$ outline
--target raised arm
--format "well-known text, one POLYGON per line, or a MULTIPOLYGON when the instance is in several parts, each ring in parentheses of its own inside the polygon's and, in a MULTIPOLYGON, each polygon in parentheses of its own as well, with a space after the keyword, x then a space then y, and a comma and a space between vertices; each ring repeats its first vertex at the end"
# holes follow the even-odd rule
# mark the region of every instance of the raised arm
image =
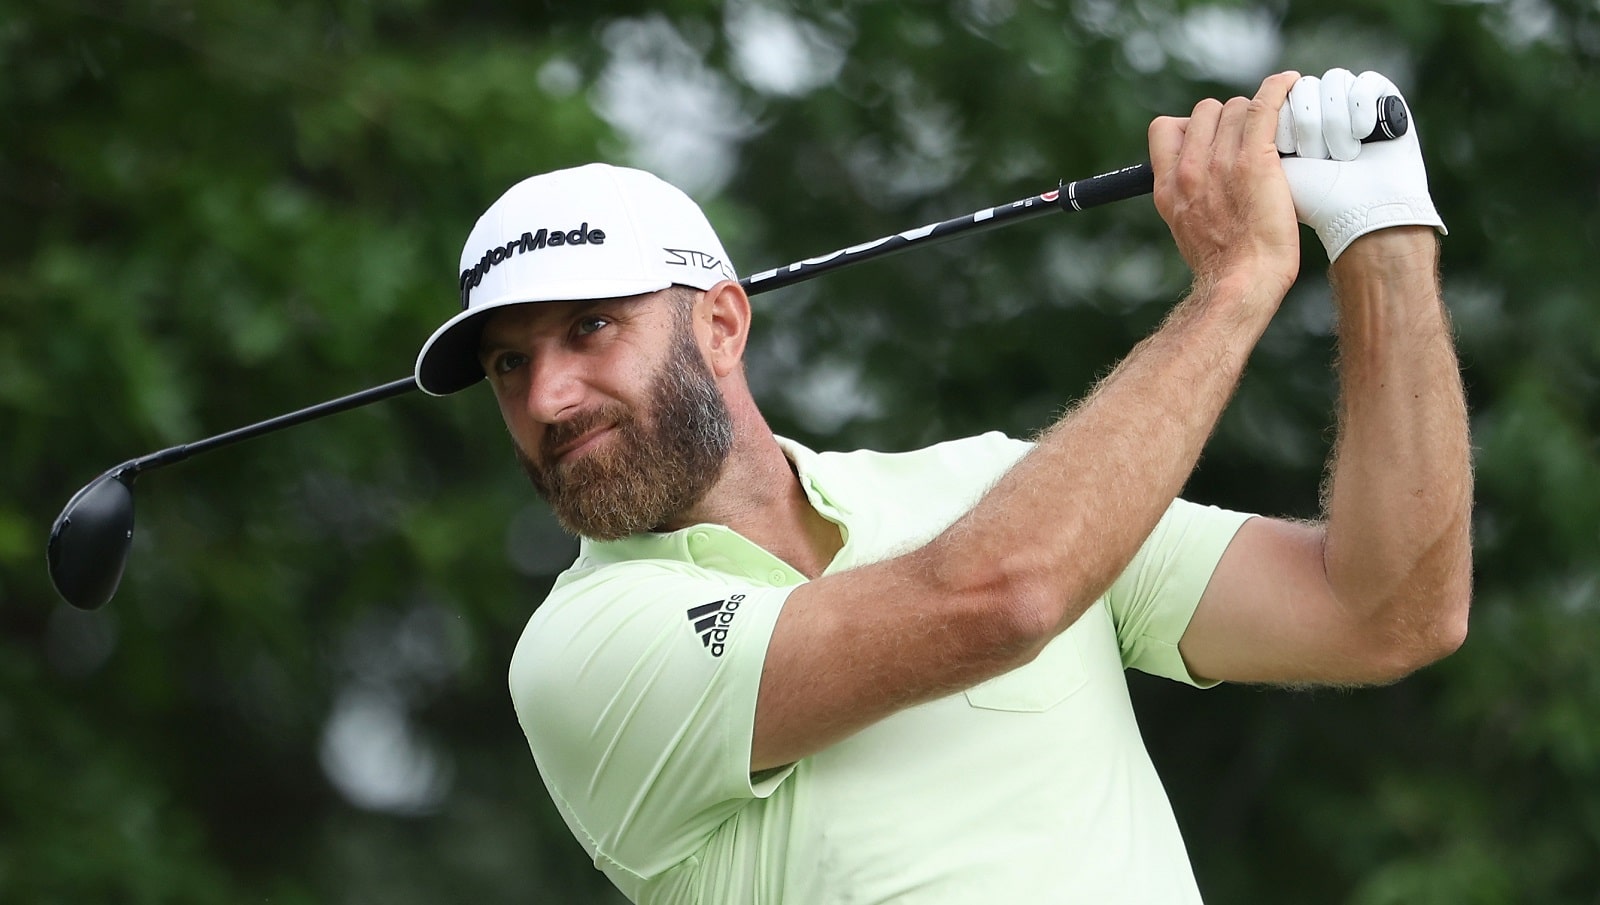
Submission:
POLYGON ((1196 275, 1193 291, 1082 403, 1045 433, 1037 445, 973 510, 925 547, 893 560, 807 583, 792 592, 771 637, 757 703, 752 770, 793 762, 905 707, 973 685, 1026 662, 1098 598, 1123 569, 1186 481, 1254 346, 1295 277, 1299 258, 1298 233, 1287 185, 1272 142, 1278 111, 1296 75, 1268 78, 1253 100, 1203 101, 1188 119, 1159 118, 1149 129, 1157 204, 1196 275))
MULTIPOLYGON (((1216 679, 1296 683, 1351 683, 1391 681, 1456 649, 1465 638, 1471 579, 1470 530, 1472 483, 1467 415, 1450 326, 1439 292, 1437 225, 1414 129, 1404 140, 1351 152, 1348 160, 1294 160, 1290 177, 1303 220, 1316 228, 1333 262, 1330 269, 1338 318, 1340 400, 1337 437, 1326 484, 1323 525, 1301 525, 1256 518, 1241 528, 1216 571, 1179 647, 1193 673, 1216 679)), ((1339 97, 1398 93, 1382 76, 1334 71, 1325 76, 1321 94, 1339 97)))
POLYGON ((1193 673, 1214 679, 1290 683, 1365 683, 1391 681, 1456 649, 1465 637, 1471 578, 1470 529, 1472 484, 1466 412, 1449 325, 1437 291, 1437 241, 1429 228, 1412 226, 1388 230, 1359 239, 1331 268, 1339 316, 1340 409, 1338 435, 1326 487, 1323 525, 1303 525, 1256 518, 1242 527, 1217 569, 1179 647, 1193 673))

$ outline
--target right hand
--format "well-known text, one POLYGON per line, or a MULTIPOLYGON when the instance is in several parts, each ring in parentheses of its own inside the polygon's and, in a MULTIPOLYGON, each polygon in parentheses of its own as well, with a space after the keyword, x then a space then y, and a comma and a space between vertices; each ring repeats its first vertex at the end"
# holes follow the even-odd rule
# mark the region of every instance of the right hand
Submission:
POLYGON ((1189 118, 1159 117, 1148 128, 1156 207, 1171 230, 1178 247, 1199 282, 1239 276, 1259 288, 1271 288, 1278 301, 1296 279, 1299 263, 1299 224, 1275 143, 1279 111, 1300 74, 1286 71, 1265 79, 1253 99, 1234 97, 1225 104, 1210 98, 1198 104, 1189 118))

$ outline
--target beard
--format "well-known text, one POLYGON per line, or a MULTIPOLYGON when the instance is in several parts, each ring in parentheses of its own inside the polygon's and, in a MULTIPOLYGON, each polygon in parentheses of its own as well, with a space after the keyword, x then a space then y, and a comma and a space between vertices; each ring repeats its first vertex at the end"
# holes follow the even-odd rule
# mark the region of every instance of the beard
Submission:
POLYGON ((733 446, 733 426, 726 404, 696 344, 686 315, 677 322, 668 356, 652 377, 645 411, 636 413, 620 402, 612 402, 548 428, 539 445, 546 465, 540 466, 515 442, 517 458, 541 497, 549 504, 562 528, 569 533, 604 541, 660 528, 701 500, 717 480, 733 446), (555 463, 553 452, 595 428, 611 426, 614 434, 573 462, 555 463))

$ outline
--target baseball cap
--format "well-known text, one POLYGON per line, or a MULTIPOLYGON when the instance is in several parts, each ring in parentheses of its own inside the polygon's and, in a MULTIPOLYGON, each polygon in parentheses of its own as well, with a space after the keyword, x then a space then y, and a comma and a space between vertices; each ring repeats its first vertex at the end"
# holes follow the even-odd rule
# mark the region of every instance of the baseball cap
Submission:
POLYGON ((699 206, 679 189, 652 174, 639 170, 596 163, 530 177, 507 190, 478 220, 462 251, 459 282, 461 309, 425 342, 416 361, 415 380, 429 394, 447 396, 484 378, 478 356, 481 331, 488 315, 505 306, 534 302, 619 298, 657 291, 676 284, 704 290, 736 275, 720 242, 699 206))

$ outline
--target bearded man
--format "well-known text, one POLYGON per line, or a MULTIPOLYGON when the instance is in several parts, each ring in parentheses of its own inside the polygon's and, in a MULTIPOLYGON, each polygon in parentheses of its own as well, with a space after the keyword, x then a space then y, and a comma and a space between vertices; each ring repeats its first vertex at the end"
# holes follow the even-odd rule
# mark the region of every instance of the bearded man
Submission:
POLYGON ((1129 666, 1184 682, 1365 683, 1391 681, 1455 649, 1464 638, 1470 585, 1470 462, 1463 392, 1437 281, 1437 227, 1416 137, 1361 148, 1365 112, 1394 86, 1381 76, 1333 70, 1319 80, 1287 72, 1266 79, 1253 99, 1205 100, 1187 118, 1159 118, 1149 127, 1156 205, 1195 276, 1190 294, 1090 394, 1031 444, 992 433, 904 453, 817 453, 772 433, 754 401, 741 365, 752 315, 720 241, 693 200, 645 172, 595 165, 536 176, 515 186, 480 218, 462 254, 462 311, 432 336, 418 360, 418 383, 436 395, 488 378, 524 467, 565 528, 583 538, 579 555, 529 621, 510 668, 511 693, 541 775, 564 820, 595 863, 634 902, 804 903, 969 902, 1195 903, 1200 897, 1172 812, 1140 739, 1122 671, 1129 666), (1196 505, 1177 498, 1258 340, 1299 272, 1298 211, 1327 247, 1340 327, 1340 422, 1321 523, 1305 524, 1196 505))

